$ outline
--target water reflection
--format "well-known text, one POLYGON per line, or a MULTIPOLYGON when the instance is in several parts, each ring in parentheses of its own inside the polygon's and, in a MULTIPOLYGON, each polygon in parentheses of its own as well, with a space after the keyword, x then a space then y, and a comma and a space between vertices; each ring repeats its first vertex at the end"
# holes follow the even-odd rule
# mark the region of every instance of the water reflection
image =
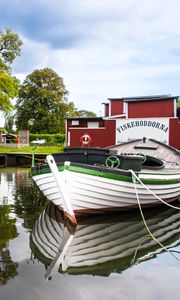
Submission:
POLYGON ((37 218, 39 214, 43 209, 47 202, 46 198, 42 194, 37 188, 34 183, 31 179, 31 173, 30 169, 10 169, 4 169, 6 170, 1 169, 0 178, 0 206, 5 204, 8 205, 11 210, 15 213, 17 217, 23 218, 24 222, 23 227, 31 229, 34 222, 37 218))
POLYGON ((17 262, 13 262, 11 256, 9 249, 9 240, 13 239, 18 236, 16 225, 15 226, 16 219, 9 216, 11 211, 9 206, 4 204, 4 206, 0 206, 0 283, 2 284, 6 284, 9 279, 15 277, 17 274, 17 266, 18 266, 17 262))
POLYGON ((46 199, 36 188, 33 183, 31 179, 31 174, 29 169, 10 169, 1 169, 0 176, 0 284, 6 284, 10 279, 15 277, 18 273, 18 263, 12 259, 13 255, 9 246, 10 241, 18 237, 17 219, 20 218, 22 221, 22 226, 27 229, 30 230, 40 213, 44 208, 46 203, 46 199))
POLYGON ((180 212, 166 207, 146 211, 145 215, 149 229, 153 235, 149 235, 141 218, 139 212, 112 214, 79 218, 77 226, 75 227, 71 225, 57 207, 49 203, 46 208, 41 214, 35 223, 30 238, 30 246, 35 257, 45 265, 45 278, 56 272, 72 274, 87 274, 107 276, 113 272, 119 273, 128 268, 133 264, 149 259, 162 252, 163 250, 153 238, 153 236, 167 248, 174 247, 179 244, 180 232, 179 233, 180 223, 180 212))

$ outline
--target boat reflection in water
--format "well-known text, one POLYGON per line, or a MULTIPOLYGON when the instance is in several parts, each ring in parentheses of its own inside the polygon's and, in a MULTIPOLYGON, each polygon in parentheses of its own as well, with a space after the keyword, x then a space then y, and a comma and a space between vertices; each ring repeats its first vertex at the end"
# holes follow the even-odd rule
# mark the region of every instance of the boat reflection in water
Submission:
POLYGON ((44 211, 34 225, 30 238, 30 243, 32 251, 35 257, 45 265, 46 269, 45 277, 49 279, 54 272, 58 272, 72 274, 87 274, 107 276, 113 272, 120 272, 128 268, 133 264, 153 257, 157 254, 164 250, 153 237, 163 244, 167 249, 178 245, 180 236, 180 211, 165 207, 146 211, 145 217, 152 237, 148 232, 142 219, 139 212, 111 214, 83 217, 79 218, 76 226, 71 225, 60 210, 50 202, 44 211))

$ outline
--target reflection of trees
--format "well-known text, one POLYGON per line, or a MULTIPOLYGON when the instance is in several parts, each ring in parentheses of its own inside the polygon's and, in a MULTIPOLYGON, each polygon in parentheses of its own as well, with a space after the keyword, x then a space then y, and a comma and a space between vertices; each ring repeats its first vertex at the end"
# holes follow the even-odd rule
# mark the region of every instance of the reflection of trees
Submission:
POLYGON ((15 218, 11 218, 10 219, 9 214, 11 211, 10 206, 8 205, 2 205, 4 206, 0 206, 0 243, 0 247, 4 247, 6 245, 6 241, 14 238, 17 236, 17 232, 15 224, 16 220, 15 218))
POLYGON ((15 225, 16 219, 12 218, 9 217, 9 213, 11 212, 10 207, 11 206, 5 205, 0 207, 0 283, 2 284, 6 284, 9 279, 12 278, 17 275, 17 269, 18 265, 17 263, 12 261, 8 247, 8 242, 9 240, 14 238, 18 236, 17 230, 15 225))
POLYGON ((31 174, 28 170, 24 171, 20 170, 22 171, 17 172, 16 175, 15 185, 14 198, 15 202, 14 203, 14 210, 15 214, 24 220, 23 227, 31 229, 35 221, 46 204, 47 201, 45 197, 39 190, 33 181, 32 182, 31 174))
POLYGON ((11 260, 9 249, 1 249, 0 252, 1 261, 0 264, 0 284, 6 284, 8 280, 16 276, 17 275, 17 271, 18 263, 11 260))
MULTIPOLYGON (((7 184, 11 186, 10 190, 13 194, 14 201, 13 212, 14 213, 23 220, 23 226, 26 228, 31 229, 35 221, 46 204, 47 201, 43 194, 41 193, 32 180, 30 171, 27 169, 17 169, 19 170, 7 172, 8 170, 4 173, 4 177, 7 184)), ((9 216, 12 211, 12 205, 7 205, 8 201, 8 198, 4 200, 4 205, 0 207, 0 284, 6 284, 8 280, 16 276, 17 274, 18 263, 12 261, 8 242, 12 239, 16 238, 18 234, 16 226, 16 219, 9 216)), ((0 180, 1 183, 1 177, 0 180)))
POLYGON ((13 181, 13 174, 11 173, 6 173, 6 179, 8 183, 13 181))

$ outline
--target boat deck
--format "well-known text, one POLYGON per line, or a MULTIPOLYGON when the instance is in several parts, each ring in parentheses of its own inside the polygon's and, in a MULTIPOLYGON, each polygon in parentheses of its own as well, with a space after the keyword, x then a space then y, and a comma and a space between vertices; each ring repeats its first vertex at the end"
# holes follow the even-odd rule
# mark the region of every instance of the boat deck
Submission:
MULTIPOLYGON (((118 154, 129 153, 143 153, 143 154, 155 157, 163 161, 164 163, 164 168, 157 171, 165 173, 163 172, 165 171, 169 173, 174 172, 180 172, 180 151, 170 147, 165 144, 159 143, 156 141, 152 141, 154 140, 150 139, 145 142, 144 144, 142 140, 140 140, 134 141, 121 144, 111 147, 111 149, 118 150, 118 154)), ((145 172, 146 170, 147 169, 142 170, 145 172)))

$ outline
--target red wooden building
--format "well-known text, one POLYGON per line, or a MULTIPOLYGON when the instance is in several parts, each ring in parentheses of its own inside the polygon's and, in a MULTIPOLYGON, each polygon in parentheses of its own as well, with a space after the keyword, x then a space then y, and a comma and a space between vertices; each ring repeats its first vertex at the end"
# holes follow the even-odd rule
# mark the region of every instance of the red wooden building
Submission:
POLYGON ((180 121, 177 115, 177 102, 178 96, 164 95, 158 95, 156 96, 116 98, 109 98, 107 102, 103 103, 104 107, 104 117, 97 117, 93 118, 83 117, 79 117, 67 118, 66 123, 66 142, 69 147, 106 147, 114 145, 134 139, 146 137, 156 139, 180 150, 180 121))

